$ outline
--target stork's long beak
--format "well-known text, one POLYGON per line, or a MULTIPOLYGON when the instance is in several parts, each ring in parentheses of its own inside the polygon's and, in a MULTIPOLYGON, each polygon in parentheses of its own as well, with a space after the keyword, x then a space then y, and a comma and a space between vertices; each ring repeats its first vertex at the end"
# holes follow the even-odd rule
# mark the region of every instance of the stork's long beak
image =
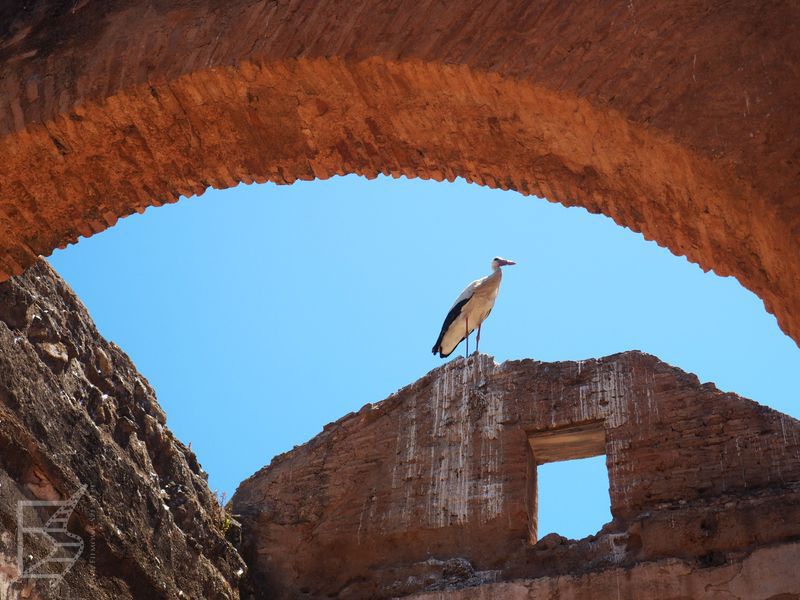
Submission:
POLYGON ((516 264, 516 262, 511 260, 505 260, 505 259, 499 262, 501 266, 514 265, 516 264))

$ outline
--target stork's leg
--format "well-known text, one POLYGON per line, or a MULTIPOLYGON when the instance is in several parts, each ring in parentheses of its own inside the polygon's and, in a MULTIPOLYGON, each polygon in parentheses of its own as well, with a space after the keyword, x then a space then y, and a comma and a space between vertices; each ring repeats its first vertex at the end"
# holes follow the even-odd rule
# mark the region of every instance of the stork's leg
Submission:
POLYGON ((468 358, 469 354, 469 330, 468 317, 465 317, 466 348, 465 358, 468 358))
POLYGON ((479 355, 479 345, 481 329, 482 323, 478 325, 478 328, 476 342, 476 349, 475 353, 479 355))

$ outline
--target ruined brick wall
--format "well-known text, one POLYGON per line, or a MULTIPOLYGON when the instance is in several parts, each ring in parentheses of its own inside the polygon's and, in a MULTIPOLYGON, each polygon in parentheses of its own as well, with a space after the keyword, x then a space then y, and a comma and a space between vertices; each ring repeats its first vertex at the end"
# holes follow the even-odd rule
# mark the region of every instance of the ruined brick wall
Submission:
POLYGON ((334 593, 353 598, 384 597, 409 593, 455 579, 465 584, 515 577, 546 577, 602 570, 677 557, 714 564, 758 546, 796 540, 800 533, 800 425, 796 420, 733 394, 727 394, 647 355, 631 352, 596 360, 556 363, 514 361, 496 365, 488 355, 453 361, 385 400, 335 422, 307 444, 275 459, 272 464, 242 483, 233 500, 235 512, 242 515, 245 535, 244 553, 252 569, 254 585, 267 597, 290 597, 304 590, 313 597, 334 593), (595 422, 603 424, 613 520, 597 536, 578 543, 547 539, 536 545, 528 543, 536 459, 528 442, 531 434, 595 422))
MULTIPOLYGON (((168 600, 183 599, 238 600, 238 584, 246 565, 225 537, 222 513, 194 453, 173 436, 153 390, 122 350, 101 337, 85 308, 61 278, 42 260, 24 274, 0 283, 0 600, 168 600), (57 550, 50 539, 35 532, 21 533, 18 518, 21 502, 66 500, 83 487, 87 486, 65 528, 85 544, 82 549, 57 550), (55 559, 76 559, 75 564, 46 561, 41 567, 31 568, 54 552, 55 559), (61 584, 29 575, 66 574, 61 584), (25 556, 20 570, 18 551, 25 556)), ((35 520, 25 511, 25 527, 42 527, 55 509, 35 520)), ((53 532, 55 541, 69 541, 63 533, 53 532)))
POLYGON ((797 154, 800 148, 800 74, 791 66, 800 63, 800 4, 791 0, 766 4, 754 0, 717 4, 699 0, 676 2, 491 2, 455 0, 420 5, 418 1, 117 0, 109 1, 13 0, 0 7, 0 278, 22 271, 39 255, 105 229, 122 216, 207 189, 255 181, 289 182, 346 173, 451 179, 456 177, 599 211, 721 275, 732 274, 759 295, 787 333, 800 340, 800 270, 797 154))
POLYGON ((594 599, 635 600, 799 600, 800 576, 797 566, 800 561, 800 543, 789 543, 757 549, 748 555, 735 557, 725 564, 710 565, 679 559, 671 559, 639 564, 632 568, 611 568, 601 572, 579 573, 573 576, 543 577, 417 594, 410 596, 408 600, 525 600, 538 599, 579 600, 594 599))

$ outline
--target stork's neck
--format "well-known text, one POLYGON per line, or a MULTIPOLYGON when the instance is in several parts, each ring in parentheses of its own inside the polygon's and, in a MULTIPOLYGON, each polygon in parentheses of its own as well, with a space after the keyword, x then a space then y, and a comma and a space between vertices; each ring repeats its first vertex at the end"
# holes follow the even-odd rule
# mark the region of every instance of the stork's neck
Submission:
POLYGON ((492 269, 492 273, 489 277, 500 279, 502 278, 502 270, 500 266, 493 266, 492 269))

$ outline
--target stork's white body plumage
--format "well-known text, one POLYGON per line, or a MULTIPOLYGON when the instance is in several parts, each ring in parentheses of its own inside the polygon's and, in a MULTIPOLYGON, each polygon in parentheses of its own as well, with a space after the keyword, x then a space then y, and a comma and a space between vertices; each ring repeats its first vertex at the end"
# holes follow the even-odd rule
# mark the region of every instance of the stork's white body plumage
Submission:
POLYGON ((449 356, 459 344, 477 328, 478 332, 478 343, 480 339, 480 327, 491 311, 497 297, 502 279, 502 266, 516 264, 512 262, 498 257, 492 261, 492 274, 474 281, 468 285, 455 301, 444 321, 439 337, 433 348, 433 353, 438 354, 443 358, 449 356))

